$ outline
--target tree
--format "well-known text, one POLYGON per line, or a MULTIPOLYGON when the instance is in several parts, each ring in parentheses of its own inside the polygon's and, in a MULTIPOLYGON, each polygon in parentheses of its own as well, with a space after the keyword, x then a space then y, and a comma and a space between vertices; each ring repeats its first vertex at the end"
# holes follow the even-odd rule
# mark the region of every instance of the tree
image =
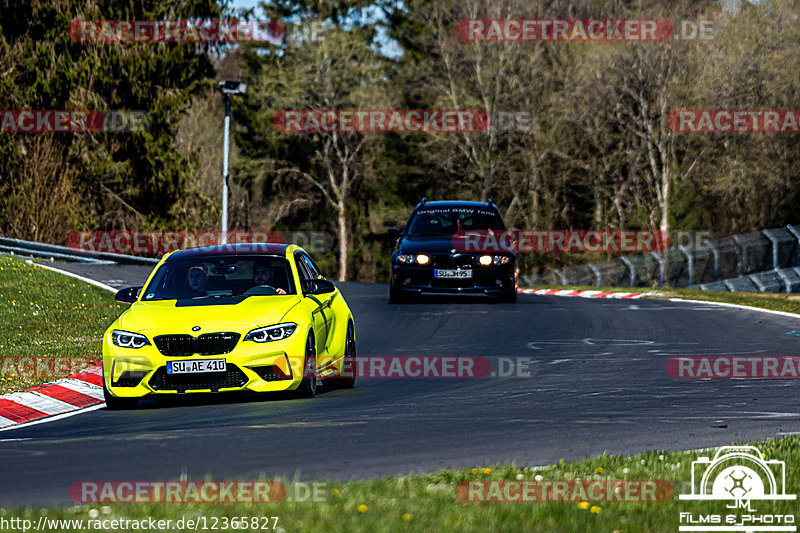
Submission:
POLYGON ((67 231, 83 228, 118 229, 181 224, 172 217, 172 207, 183 194, 187 177, 194 171, 187 155, 173 149, 177 122, 192 97, 214 73, 208 55, 211 45, 177 44, 81 43, 70 40, 69 25, 75 20, 219 18, 222 8, 213 0, 188 0, 177 6, 167 6, 162 2, 147 0, 128 5, 76 0, 11 0, 0 11, 0 52, 3 75, 0 79, 0 109, 41 110, 137 110, 146 112, 149 124, 147 130, 131 133, 98 132, 79 134, 53 134, 47 147, 31 135, 0 134, 0 186, 8 199, 0 215, 0 229, 15 237, 63 240, 67 231), (22 195, 24 179, 47 183, 47 176, 58 176, 58 189, 67 199, 68 211, 49 218, 54 221, 46 232, 18 222, 33 217, 32 209, 64 210, 61 205, 28 207, 22 195), (44 154, 58 169, 32 160, 32 152, 44 154))
POLYGON ((245 75, 253 81, 241 118, 248 128, 238 138, 243 151, 243 162, 239 168, 242 177, 266 175, 270 187, 279 186, 286 178, 306 184, 310 188, 291 189, 292 200, 298 200, 297 194, 317 195, 334 213, 338 245, 338 280, 347 280, 349 219, 348 205, 365 177, 373 172, 373 160, 380 145, 379 134, 332 131, 316 131, 309 133, 282 132, 274 127, 273 120, 280 112, 290 110, 311 111, 369 109, 389 109, 393 106, 392 87, 387 81, 387 65, 377 54, 359 29, 349 31, 328 23, 313 42, 301 35, 290 36, 280 54, 260 54, 255 49, 246 54, 244 61, 245 75))
POLYGON ((429 151, 437 155, 432 158, 452 179, 456 176, 460 184, 464 178, 473 186, 474 196, 484 201, 508 192, 507 183, 525 170, 526 166, 523 160, 535 146, 530 141, 537 100, 544 94, 547 82, 541 71, 546 61, 544 48, 535 49, 513 42, 463 42, 456 29, 460 20, 470 18, 507 18, 525 9, 523 1, 492 2, 481 0, 469 0, 455 3, 445 0, 411 2, 410 10, 414 19, 426 21, 426 31, 418 33, 417 39, 432 39, 428 49, 429 61, 420 63, 406 74, 408 81, 430 95, 430 103, 438 109, 482 110, 490 119, 489 127, 480 133, 462 132, 431 136, 427 139, 429 151), (499 119, 501 113, 527 118, 504 131, 499 119))

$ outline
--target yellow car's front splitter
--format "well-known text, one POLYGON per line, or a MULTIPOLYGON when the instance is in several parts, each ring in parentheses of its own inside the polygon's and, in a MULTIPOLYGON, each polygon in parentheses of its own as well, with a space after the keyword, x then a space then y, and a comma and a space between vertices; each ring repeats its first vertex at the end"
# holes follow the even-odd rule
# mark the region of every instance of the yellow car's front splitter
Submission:
POLYGON ((207 393, 237 391, 274 392, 296 389, 302 381, 304 361, 305 337, 296 333, 291 338, 266 345, 255 343, 241 343, 231 352, 223 355, 176 357, 165 357, 152 345, 136 349, 118 347, 112 344, 109 335, 104 338, 103 349, 104 384, 109 393, 118 398, 140 398, 152 395, 171 395, 185 393, 207 393), (199 373, 167 373, 167 362, 187 363, 225 360, 225 370, 199 373))

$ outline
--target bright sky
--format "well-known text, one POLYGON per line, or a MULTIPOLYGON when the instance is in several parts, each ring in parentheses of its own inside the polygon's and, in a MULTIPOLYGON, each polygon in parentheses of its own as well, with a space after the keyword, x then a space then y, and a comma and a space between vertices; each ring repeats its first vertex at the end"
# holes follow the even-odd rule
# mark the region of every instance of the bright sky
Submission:
POLYGON ((253 8, 259 6, 259 0, 233 0, 233 8, 253 8))
MULTIPOLYGON (((394 41, 390 40, 384 29, 379 29, 378 41, 380 44, 380 52, 387 57, 398 58, 402 52, 399 46, 394 41)), ((261 14, 260 4, 263 2, 260 0, 233 0, 232 5, 234 9, 243 9, 255 8, 255 17, 261 14)), ((375 18, 383 16, 378 8, 371 10, 365 10, 367 17, 371 16, 375 18)))

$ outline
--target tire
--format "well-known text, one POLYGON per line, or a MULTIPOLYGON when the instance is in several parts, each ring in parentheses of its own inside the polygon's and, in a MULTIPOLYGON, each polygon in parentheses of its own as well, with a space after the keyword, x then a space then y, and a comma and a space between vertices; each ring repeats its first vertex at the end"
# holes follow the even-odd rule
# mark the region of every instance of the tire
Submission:
POLYGON ((516 290, 512 290, 500 296, 500 301, 504 303, 515 303, 517 300, 517 294, 516 290))
POLYGON ((104 399, 108 410, 128 410, 136 408, 139 400, 136 398, 119 398, 112 396, 106 388, 104 381, 103 386, 104 399))
POLYGON ((356 361, 356 347, 354 331, 354 327, 352 322, 348 322, 347 333, 341 373, 325 380, 330 382, 334 388, 347 389, 355 388, 357 366, 356 361))
POLYGON ((394 304, 402 304, 407 302, 407 298, 400 290, 395 287, 394 283, 390 282, 390 286, 389 303, 394 304))
POLYGON ((306 345, 306 350, 303 367, 303 378, 297 389, 295 389, 295 396, 302 398, 311 398, 315 396, 317 390, 316 375, 317 373, 315 341, 313 333, 309 332, 306 345))

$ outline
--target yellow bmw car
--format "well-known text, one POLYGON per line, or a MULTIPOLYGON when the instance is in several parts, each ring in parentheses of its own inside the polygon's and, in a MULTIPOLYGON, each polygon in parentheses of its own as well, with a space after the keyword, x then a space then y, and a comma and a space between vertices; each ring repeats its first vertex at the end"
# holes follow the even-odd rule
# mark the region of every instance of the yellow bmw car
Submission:
POLYGON ((297 245, 275 244, 234 244, 181 250, 165 255, 152 272, 143 287, 129 287, 118 291, 116 300, 132 304, 106 331, 103 338, 103 381, 106 404, 111 409, 133 408, 141 398, 194 393, 238 391, 264 392, 293 391, 297 396, 314 397, 319 381, 345 388, 354 387, 356 347, 353 316, 340 291, 324 277, 308 253, 297 245))

